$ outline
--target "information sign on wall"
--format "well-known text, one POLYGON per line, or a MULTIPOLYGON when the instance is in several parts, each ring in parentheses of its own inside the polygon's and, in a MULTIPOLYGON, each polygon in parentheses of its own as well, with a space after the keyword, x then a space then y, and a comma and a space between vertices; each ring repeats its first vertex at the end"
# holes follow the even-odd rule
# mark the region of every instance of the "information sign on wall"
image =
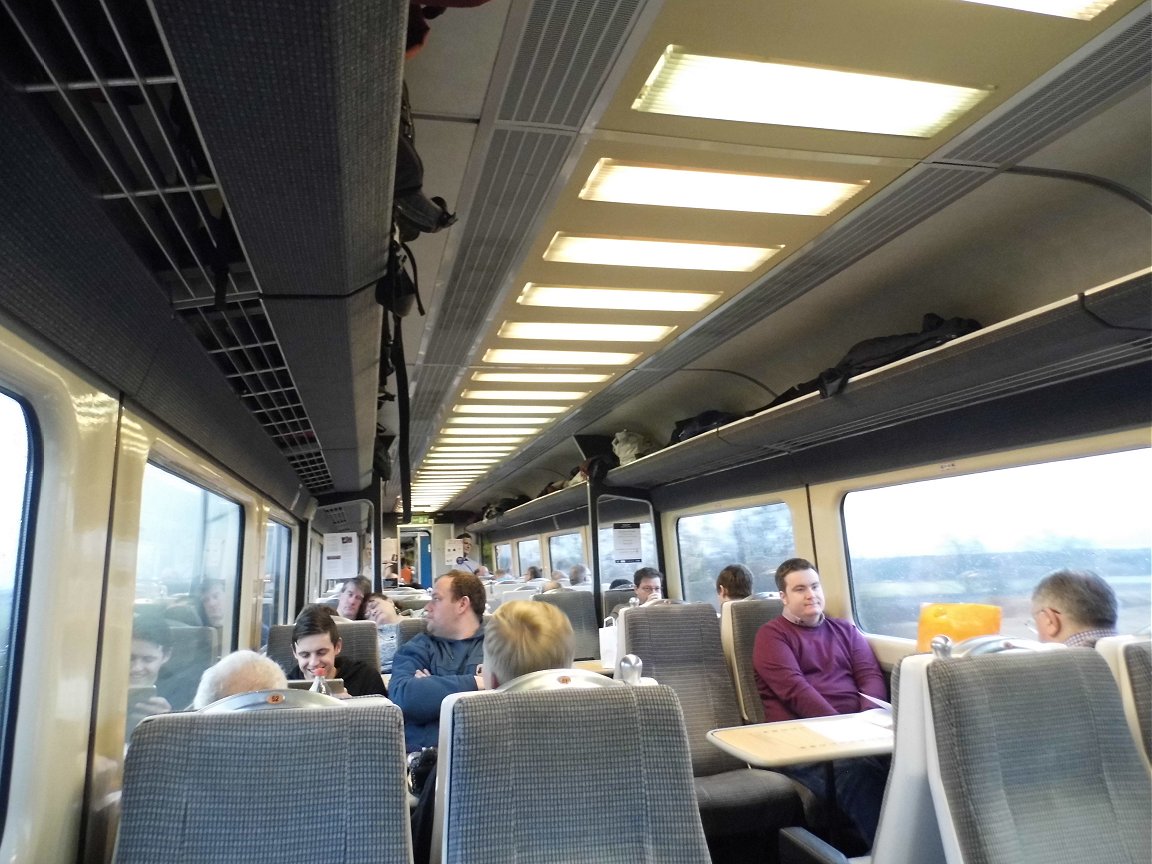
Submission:
POLYGON ((640 523, 614 523, 612 535, 613 539, 613 562, 618 563, 638 563, 642 562, 640 523))

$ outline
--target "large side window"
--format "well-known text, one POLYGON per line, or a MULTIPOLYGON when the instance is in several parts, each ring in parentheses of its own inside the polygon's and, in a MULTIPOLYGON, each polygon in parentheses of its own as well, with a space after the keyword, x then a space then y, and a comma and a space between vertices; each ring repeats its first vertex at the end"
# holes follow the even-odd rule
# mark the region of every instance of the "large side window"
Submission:
POLYGON ((182 709, 191 704, 201 673, 233 645, 235 629, 235 595, 239 577, 242 506, 150 463, 145 470, 141 508, 128 708, 130 729, 146 715, 182 709))
MULTIPOLYGON (((27 496, 32 464, 28 419, 21 405, 9 396, 0 393, 0 463, 0 712, 5 732, 2 741, 8 741, 10 731, 9 704, 14 670, 13 661, 16 647, 14 643, 18 590, 24 558, 23 553, 29 513, 27 496)), ((3 756, 6 762, 8 755, 6 751, 3 756)))
POLYGON ((1032 588, 1044 575, 1058 568, 1090 569, 1112 584, 1120 605, 1119 632, 1131 632, 1147 626, 1152 608, 1152 450, 1141 449, 852 492, 845 496, 843 508, 856 616, 861 629, 874 633, 915 638, 921 602, 971 602, 997 604, 1003 609, 1002 633, 1026 636, 1032 588))
POLYGON ((790 507, 783 503, 772 503, 743 509, 681 517, 677 522, 677 542, 685 600, 708 602, 718 605, 715 586, 717 576, 722 569, 731 564, 745 564, 753 574, 752 592, 775 591, 774 573, 780 562, 795 555, 795 544, 790 507))
POLYGON ((262 616, 262 626, 265 635, 272 624, 288 622, 290 616, 287 608, 289 584, 291 569, 291 528, 275 521, 269 521, 266 530, 263 609, 262 616))
POLYGON ((517 541, 517 552, 519 564, 520 578, 528 579, 528 567, 533 566, 539 569, 542 565, 541 549, 539 538, 517 541))
POLYGON ((512 548, 510 543, 496 543, 494 546, 494 565, 493 574, 497 570, 506 570, 510 572, 512 567, 512 548))
POLYGON ((552 569, 567 572, 572 566, 585 563, 582 537, 578 532, 565 534, 553 535, 548 538, 549 556, 552 569))

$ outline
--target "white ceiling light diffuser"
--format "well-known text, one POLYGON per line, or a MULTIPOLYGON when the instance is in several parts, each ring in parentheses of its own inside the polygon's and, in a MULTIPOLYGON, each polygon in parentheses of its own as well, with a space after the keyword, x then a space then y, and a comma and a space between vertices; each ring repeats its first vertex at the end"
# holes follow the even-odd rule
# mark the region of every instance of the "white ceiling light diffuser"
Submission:
POLYGON ((965 0, 970 2, 1022 11, 1083 20, 1091 20, 1114 4, 1115 0, 1091 0, 1087 3, 1082 0, 965 0))
POLYGON ((501 372, 475 372, 472 376, 472 380, 480 382, 529 383, 537 384, 550 383, 562 384, 585 383, 599 383, 607 380, 611 377, 611 373, 523 373, 501 372))
POLYGON ((449 437, 454 430, 447 430, 447 435, 437 440, 442 444, 458 444, 487 443, 496 444, 514 444, 519 443, 523 440, 523 436, 513 437, 495 437, 467 438, 449 437))
POLYGON ((563 413, 570 409, 566 406, 548 405, 507 405, 466 404, 454 406, 453 410, 455 413, 472 414, 555 414, 563 413))
POLYGON ((557 232, 544 254, 544 259, 555 262, 655 268, 734 272, 749 272, 758 268, 774 255, 781 251, 782 246, 764 247, 710 243, 586 236, 574 235, 557 232))
POLYGON ((688 53, 675 45, 667 47, 632 106, 638 111, 755 123, 930 138, 958 119, 987 96, 991 89, 966 87, 864 73, 752 60, 741 60, 688 53))
MULTIPOLYGON (((516 302, 522 305, 561 308, 682 312, 699 312, 720 298, 720 293, 676 291, 617 289, 540 285, 528 282, 516 302)), ((503 379, 478 379, 478 375, 490 373, 476 373, 475 380, 507 380, 503 379)))
POLYGON ((791 215, 828 215, 867 186, 866 182, 857 183, 624 163, 603 157, 597 163, 580 194, 581 199, 621 203, 791 215))
POLYGON ((462 393, 463 398, 483 400, 497 400, 506 399, 510 401, 531 400, 551 401, 555 400, 564 401, 581 399, 587 395, 587 391, 506 390, 466 390, 462 393))
POLYGON ((527 436, 536 434, 540 431, 540 427, 473 427, 461 426, 448 429, 444 432, 453 436, 486 436, 490 435, 507 436, 515 435, 522 436, 527 436))
POLYGON ((622 366, 630 363, 638 357, 639 353, 615 352, 600 352, 510 349, 489 349, 483 356, 483 362, 498 364, 527 365, 543 365, 622 366))
POLYGON ((674 330, 675 326, 572 323, 550 322, 525 322, 505 321, 497 333, 500 338, 569 341, 587 341, 654 342, 662 340, 674 330))
MULTIPOLYGON (((553 421, 555 417, 530 417, 486 416, 480 415, 476 416, 466 415, 450 417, 447 421, 452 427, 461 426, 479 426, 503 424, 507 425, 516 423, 545 424, 553 421)), ((454 428, 445 431, 454 434, 461 434, 461 430, 454 428)), ((530 432, 538 431, 539 427, 534 425, 530 432)))

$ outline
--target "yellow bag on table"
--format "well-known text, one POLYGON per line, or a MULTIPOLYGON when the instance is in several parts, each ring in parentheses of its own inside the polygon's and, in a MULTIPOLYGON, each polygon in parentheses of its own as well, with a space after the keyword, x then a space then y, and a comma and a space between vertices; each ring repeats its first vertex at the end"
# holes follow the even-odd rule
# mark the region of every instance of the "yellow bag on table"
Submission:
POLYGON ((1001 607, 994 605, 970 603, 924 603, 921 608, 918 626, 917 652, 931 651, 931 640, 938 635, 946 635, 956 642, 977 636, 999 634, 1001 626, 1001 607))

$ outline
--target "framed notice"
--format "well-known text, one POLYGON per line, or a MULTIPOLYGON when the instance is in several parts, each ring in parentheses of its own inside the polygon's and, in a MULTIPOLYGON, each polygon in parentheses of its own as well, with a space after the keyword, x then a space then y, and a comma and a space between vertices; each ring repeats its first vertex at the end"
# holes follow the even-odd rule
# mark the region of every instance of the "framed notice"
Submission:
POLYGON ((618 563, 638 563, 642 562, 641 547, 641 536, 640 523, 614 523, 612 532, 613 542, 613 562, 618 563))
POLYGON ((323 575, 326 580, 343 580, 356 577, 359 573, 359 558, 358 535, 354 532, 324 533, 323 550, 323 575))

